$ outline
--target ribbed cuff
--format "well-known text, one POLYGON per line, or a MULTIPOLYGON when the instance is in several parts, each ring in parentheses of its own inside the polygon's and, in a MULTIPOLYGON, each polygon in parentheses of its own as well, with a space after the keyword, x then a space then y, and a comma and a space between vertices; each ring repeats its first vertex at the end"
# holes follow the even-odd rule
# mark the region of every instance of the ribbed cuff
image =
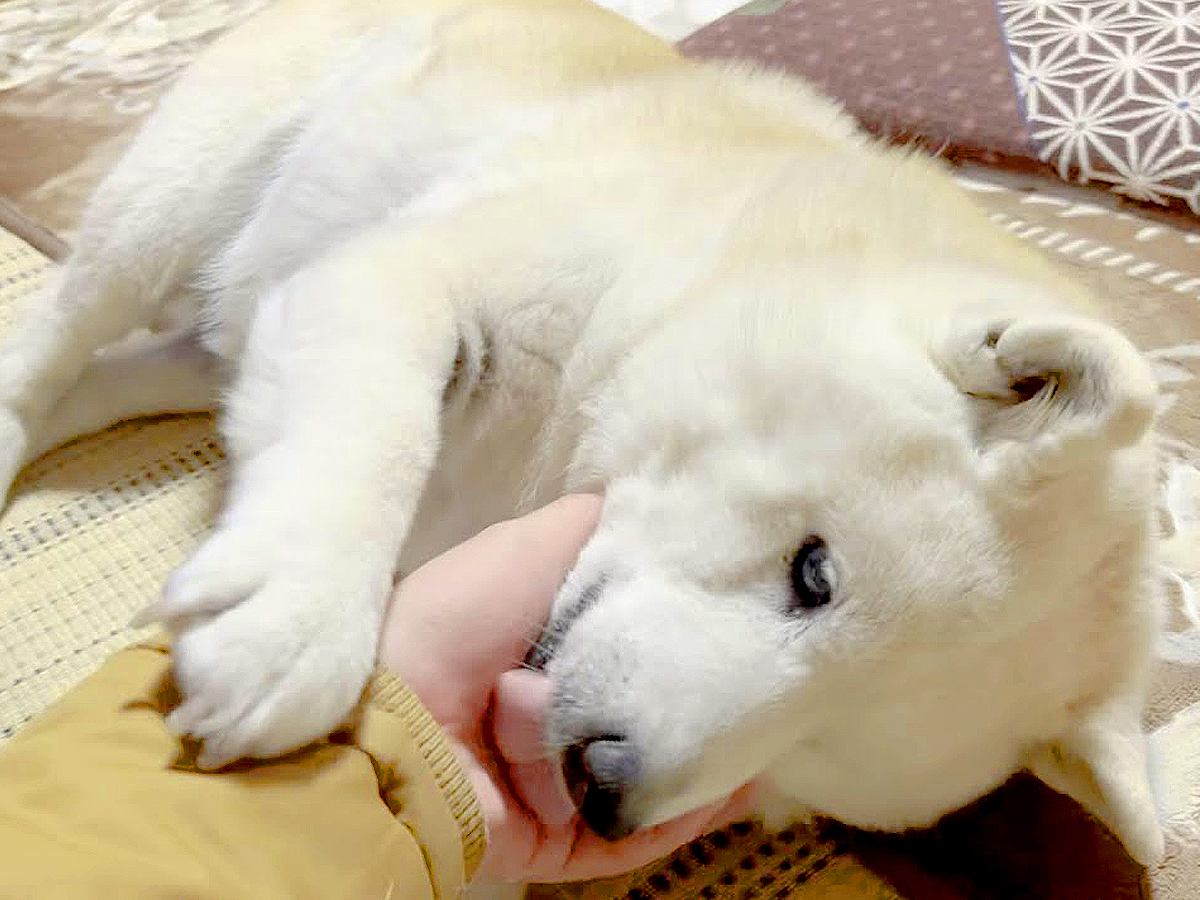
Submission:
POLYGON ((481 809, 473 789, 455 754, 448 744, 439 725, 417 697, 403 681, 386 669, 378 668, 368 689, 367 700, 371 705, 396 717, 404 724, 430 768, 460 830, 466 877, 469 882, 477 870, 486 849, 486 831, 481 809))

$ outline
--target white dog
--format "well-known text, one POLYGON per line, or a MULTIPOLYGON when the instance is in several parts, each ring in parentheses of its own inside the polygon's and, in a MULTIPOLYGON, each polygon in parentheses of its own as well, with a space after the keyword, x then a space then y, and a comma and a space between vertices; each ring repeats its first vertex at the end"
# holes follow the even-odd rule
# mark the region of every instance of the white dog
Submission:
POLYGON ((578 0, 284 0, 215 45, 176 86, 98 193, 55 291, 9 339, 0 356, 0 484, 45 447, 124 417, 208 407, 224 381, 223 430, 232 462, 232 487, 214 532, 168 583, 153 615, 178 626, 175 663, 185 701, 169 724, 204 741, 204 764, 291 750, 343 722, 368 678, 392 575, 513 512, 575 488, 605 491, 603 520, 558 598, 539 659, 557 686, 548 733, 593 830, 614 837, 710 801, 759 774, 779 816, 810 809, 864 827, 897 829, 931 823, 1025 767, 1086 804, 1145 862, 1162 852, 1138 722, 1159 610, 1153 522, 1152 378, 1131 343, 1087 314, 1087 293, 1034 252, 997 231, 932 161, 869 143, 836 107, 793 80, 734 66, 688 62, 632 25, 578 0))

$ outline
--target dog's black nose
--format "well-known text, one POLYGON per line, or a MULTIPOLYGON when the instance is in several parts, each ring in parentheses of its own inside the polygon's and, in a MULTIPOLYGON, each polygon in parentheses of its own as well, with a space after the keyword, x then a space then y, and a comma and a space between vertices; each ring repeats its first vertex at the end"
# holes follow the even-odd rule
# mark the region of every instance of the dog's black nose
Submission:
POLYGON ((570 745, 563 755, 563 774, 572 799, 587 826, 600 837, 614 841, 629 835, 635 828, 623 818, 621 807, 627 789, 638 777, 639 761, 637 750, 623 736, 606 734, 585 739, 570 745))

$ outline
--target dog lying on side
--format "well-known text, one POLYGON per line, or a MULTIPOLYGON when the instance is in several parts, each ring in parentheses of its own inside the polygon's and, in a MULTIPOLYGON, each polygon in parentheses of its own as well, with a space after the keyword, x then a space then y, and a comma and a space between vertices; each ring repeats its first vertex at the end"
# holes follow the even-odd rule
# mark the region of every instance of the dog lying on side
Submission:
POLYGON ((184 700, 169 725, 204 741, 203 765, 282 753, 326 734, 349 714, 370 674, 392 577, 493 522, 572 489, 605 492, 603 520, 558 598, 537 659, 556 685, 548 732, 592 830, 614 838, 711 801, 757 775, 764 785, 764 815, 783 819, 809 810, 879 830, 927 825, 1025 767, 1099 816, 1143 863, 1162 854, 1139 719, 1159 613, 1154 524, 1153 378, 1131 343, 1090 314, 1087 291, 989 223, 933 161, 868 141, 838 109, 795 80, 734 65, 693 63, 625 21, 578 0, 283 0, 215 44, 179 81, 93 199, 74 252, 52 289, 0 350, 0 485, 47 447, 126 417, 209 408, 219 394, 232 483, 214 532, 170 579, 152 615, 176 626, 175 667, 184 700))

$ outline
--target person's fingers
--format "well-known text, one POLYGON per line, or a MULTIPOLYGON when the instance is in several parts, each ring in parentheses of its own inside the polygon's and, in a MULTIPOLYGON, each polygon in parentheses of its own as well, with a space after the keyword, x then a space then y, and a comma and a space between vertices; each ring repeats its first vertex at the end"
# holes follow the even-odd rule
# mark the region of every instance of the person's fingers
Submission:
POLYGON ((519 669, 514 669, 504 673, 497 679, 493 696, 493 727, 495 743, 504 759, 511 764, 526 764, 546 759, 549 753, 545 741, 545 717, 551 699, 552 687, 550 679, 543 674, 519 669))
POLYGON ((450 738, 449 743, 462 768, 463 773, 471 784, 483 818, 490 828, 497 822, 504 819, 509 802, 493 775, 466 743, 450 738))
POLYGON ((478 874, 501 881, 521 880, 531 858, 536 855, 544 828, 524 803, 515 801, 507 789, 506 782, 511 781, 512 774, 503 775, 496 770, 496 761, 469 742, 450 737, 449 743, 471 785, 485 823, 487 835, 487 849, 478 874))
POLYGON ((536 817, 541 824, 550 828, 564 826, 576 816, 576 809, 563 784, 558 764, 551 760, 542 760, 513 767, 510 771, 510 778, 525 805, 536 817))
POLYGON ((495 817, 486 820, 488 840, 486 850, 476 877, 482 880, 502 883, 524 881, 528 880, 529 861, 538 851, 540 826, 515 805, 509 804, 501 809, 495 817))
POLYGON ((554 597, 597 523, 603 499, 593 495, 569 495, 525 517, 496 525, 427 563, 400 583, 386 620, 380 650, 382 662, 405 678, 423 700, 451 689, 442 705, 465 703, 474 713, 499 673, 520 662, 548 616, 554 597), (472 691, 470 698, 460 695, 459 687, 472 691))
POLYGON ((701 835, 746 817, 753 808, 753 787, 744 787, 724 801, 706 806, 666 823, 643 829, 616 843, 606 842, 588 833, 580 838, 564 868, 566 878, 573 880, 605 877, 637 868, 669 854, 679 847, 701 835))
POLYGON ((540 821, 549 826, 564 825, 575 815, 575 809, 563 781, 560 764, 556 754, 551 753, 545 742, 544 721, 552 690, 550 680, 544 675, 524 670, 512 670, 500 676, 493 694, 493 742, 516 790, 527 807, 535 813, 540 821))
POLYGON ((440 598, 441 610, 457 609, 473 616, 481 614, 502 622, 511 619, 503 611, 521 610, 540 619, 548 613, 553 597, 597 523, 603 499, 594 495, 568 495, 526 516, 494 525, 422 566, 401 584, 412 592, 428 590, 440 598), (479 608, 480 600, 487 600, 487 610, 479 608), (488 610, 498 610, 497 615, 488 616, 488 610))
POLYGON ((755 813, 758 797, 758 785, 750 783, 735 791, 724 804, 718 806, 711 817, 703 826, 702 833, 716 830, 728 824, 745 819, 755 813))

